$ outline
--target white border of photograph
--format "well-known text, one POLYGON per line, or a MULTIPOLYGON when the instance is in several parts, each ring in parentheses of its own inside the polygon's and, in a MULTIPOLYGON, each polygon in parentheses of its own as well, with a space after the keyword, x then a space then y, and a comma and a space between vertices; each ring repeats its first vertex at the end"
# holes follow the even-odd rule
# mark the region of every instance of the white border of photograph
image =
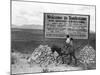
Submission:
MULTIPOLYGON (((0 32, 1 36, 0 37, 0 51, 1 49, 0 56, 0 74, 3 75, 10 75, 10 45, 11 47, 10 42, 10 35, 11 37, 10 32, 10 0, 1 0, 0 3, 0 10, 1 8, 0 15, 0 25, 1 23, 0 32)), ((51 1, 47 0, 29 0, 32 1, 38 1, 49 2, 64 3, 80 4, 92 5, 96 5, 96 10, 97 8, 96 13, 96 17, 97 15, 96 20, 96 41, 97 39, 96 43, 97 41, 96 45, 96 49, 97 53, 96 51, 97 56, 96 54, 97 59, 97 63, 96 70, 77 71, 62 72, 48 73, 41 73, 41 75, 43 74, 46 75, 52 75, 50 74, 55 75, 55 74, 62 75, 67 75, 65 74, 69 75, 67 74, 74 75, 72 74, 76 75, 74 74, 81 75, 79 74, 84 75, 92 75, 96 74, 94 75, 99 75, 100 63, 100 59, 99 61, 100 55, 99 57, 100 53, 99 46, 100 41, 99 43, 100 39, 99 31, 100 25, 99 26, 100 21, 99 23, 100 9, 99 11, 100 4, 99 0, 49 0, 51 1)), ((33 74, 24 74, 27 75, 33 75, 33 74)), ((35 74, 34 75, 38 75, 39 74, 35 74)))

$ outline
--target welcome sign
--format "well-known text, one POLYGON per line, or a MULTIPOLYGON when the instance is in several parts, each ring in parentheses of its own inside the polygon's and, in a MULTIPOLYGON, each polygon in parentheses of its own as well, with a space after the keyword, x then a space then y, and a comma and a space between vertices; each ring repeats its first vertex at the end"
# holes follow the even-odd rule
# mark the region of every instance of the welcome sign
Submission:
POLYGON ((69 35, 75 39, 88 39, 89 27, 89 15, 85 15, 73 14, 67 14, 53 13, 45 13, 44 16, 44 26, 45 34, 45 38, 65 38, 67 34, 68 35, 69 35))

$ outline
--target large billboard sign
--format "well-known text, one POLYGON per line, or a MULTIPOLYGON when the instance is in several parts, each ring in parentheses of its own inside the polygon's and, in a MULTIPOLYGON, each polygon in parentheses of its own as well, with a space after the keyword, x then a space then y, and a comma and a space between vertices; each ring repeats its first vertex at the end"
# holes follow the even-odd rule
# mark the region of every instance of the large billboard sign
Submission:
POLYGON ((89 15, 85 15, 73 14, 67 14, 53 13, 44 13, 44 27, 45 33, 44 31, 45 35, 45 38, 65 38, 67 34, 68 35, 69 35, 75 39, 88 39, 89 27, 89 15))

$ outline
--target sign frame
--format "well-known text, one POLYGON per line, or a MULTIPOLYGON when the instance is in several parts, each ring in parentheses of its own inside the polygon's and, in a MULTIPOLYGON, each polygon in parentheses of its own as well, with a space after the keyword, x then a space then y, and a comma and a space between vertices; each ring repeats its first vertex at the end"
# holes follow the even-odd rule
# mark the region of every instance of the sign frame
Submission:
MULTIPOLYGON (((88 24, 88 31, 86 32, 88 32, 87 36, 88 34, 87 39, 89 39, 90 34, 89 36, 90 32, 90 15, 82 14, 73 14, 65 13, 67 14, 63 13, 44 13, 43 16, 43 27, 44 39, 44 41, 46 37, 45 36, 45 24, 46 26, 45 21, 46 17, 45 19, 46 14, 51 14, 64 15, 69 15, 82 16, 87 16, 88 17, 88 21, 86 22, 88 22, 87 26, 88 24)), ((46 38, 49 39, 56 39, 54 38, 46 38)), ((65 39, 63 38, 58 38, 61 39, 65 39)), ((80 38, 79 37, 79 39, 80 39, 80 38)))

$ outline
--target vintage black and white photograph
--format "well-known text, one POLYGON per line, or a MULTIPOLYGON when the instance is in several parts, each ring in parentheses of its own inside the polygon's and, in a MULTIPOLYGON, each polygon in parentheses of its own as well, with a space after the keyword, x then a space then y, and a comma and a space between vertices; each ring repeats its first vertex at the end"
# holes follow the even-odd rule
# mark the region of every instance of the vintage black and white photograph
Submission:
POLYGON ((41 73, 60 72, 74 71, 87 70, 95 70, 96 68, 96 32, 95 13, 96 13, 95 9, 96 9, 95 5, 84 5, 70 4, 43 2, 31 1, 23 0, 19 1, 15 0, 12 0, 11 3, 11 73, 12 75, 19 74, 28 74, 41 73))

